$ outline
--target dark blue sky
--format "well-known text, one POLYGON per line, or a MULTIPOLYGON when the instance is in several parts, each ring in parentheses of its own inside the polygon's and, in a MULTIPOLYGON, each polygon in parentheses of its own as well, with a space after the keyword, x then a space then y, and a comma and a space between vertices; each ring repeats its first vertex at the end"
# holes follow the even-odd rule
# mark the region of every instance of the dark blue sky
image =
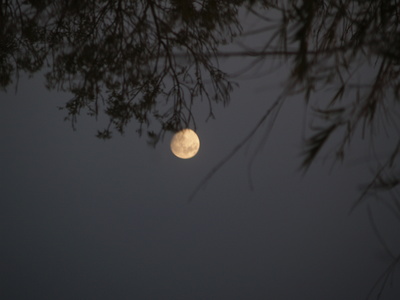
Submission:
MULTIPOLYGON (((320 158, 304 176, 298 169, 301 163, 303 112, 302 98, 291 97, 284 106, 271 134, 261 151, 256 154, 251 173, 254 189, 250 189, 248 167, 254 152, 265 131, 263 126, 250 143, 217 172, 198 193, 192 202, 188 202, 188 197, 208 172, 240 142, 253 127, 282 89, 279 82, 282 71, 254 80, 236 79, 240 85, 232 95, 232 102, 227 108, 217 107, 215 113, 216 119, 205 122, 207 105, 200 104, 195 107, 197 130, 201 143, 200 153, 191 160, 180 160, 169 152, 169 136, 154 149, 147 145, 145 138, 139 138, 132 127, 125 134, 104 142, 94 136, 102 121, 83 116, 78 119, 77 131, 73 131, 69 123, 63 121, 64 112, 56 109, 68 100, 68 94, 46 91, 40 74, 31 79, 21 78, 17 92, 1 92, 0 209, 0 299, 364 299, 378 278, 391 262, 373 231, 365 205, 361 205, 349 216, 350 208, 359 194, 359 186, 371 178, 370 168, 362 161, 369 154, 366 142, 356 141, 348 163, 331 168, 330 160, 324 164, 320 158)), ((372 207, 378 225, 393 251, 400 249, 398 220, 382 205, 374 201, 372 207)), ((395 275, 393 287, 388 289, 384 299, 398 299, 400 292, 399 279, 395 275)), ((247 63, 239 58, 222 61, 228 70, 234 70, 247 63)))

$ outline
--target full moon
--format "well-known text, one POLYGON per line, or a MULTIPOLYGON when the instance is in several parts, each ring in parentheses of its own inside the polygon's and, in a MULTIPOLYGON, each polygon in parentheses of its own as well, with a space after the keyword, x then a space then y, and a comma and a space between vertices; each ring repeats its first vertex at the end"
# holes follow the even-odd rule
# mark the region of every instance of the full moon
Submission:
POLYGON ((183 129, 174 135, 171 140, 170 147, 173 154, 179 158, 184 159, 188 159, 194 157, 198 153, 200 146, 200 141, 197 135, 193 130, 189 129, 183 129))

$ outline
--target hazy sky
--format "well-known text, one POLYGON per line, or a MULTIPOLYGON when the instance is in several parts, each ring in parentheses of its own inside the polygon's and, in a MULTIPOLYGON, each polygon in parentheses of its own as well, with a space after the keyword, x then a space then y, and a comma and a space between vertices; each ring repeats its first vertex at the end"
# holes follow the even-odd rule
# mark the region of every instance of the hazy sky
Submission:
MULTIPOLYGON (((364 299, 378 278, 391 262, 373 231, 365 205, 361 205, 349 216, 349 209, 359 194, 359 186, 372 177, 369 168, 357 159, 367 149, 361 141, 353 150, 354 163, 334 167, 320 160, 304 175, 300 172, 303 116, 302 99, 295 97, 286 103, 267 142, 255 158, 251 174, 254 189, 250 188, 248 167, 257 144, 262 138, 265 128, 241 151, 211 178, 190 204, 187 199, 206 174, 242 140, 281 91, 280 72, 254 80, 237 79, 240 86, 232 95, 232 103, 226 108, 218 107, 215 111, 216 119, 205 122, 206 104, 195 107, 201 147, 199 154, 193 159, 183 160, 174 157, 169 150, 169 136, 154 149, 147 145, 145 138, 139 138, 132 127, 123 135, 104 142, 96 138, 94 133, 102 127, 92 118, 80 116, 75 133, 69 123, 63 121, 64 112, 56 109, 68 100, 68 94, 47 91, 43 85, 44 79, 39 75, 32 79, 21 78, 17 94, 11 87, 7 93, 1 93, 0 204, 0 299, 364 299)), ((398 221, 378 203, 372 206, 377 222, 393 250, 400 249, 398 221)), ((384 299, 399 299, 400 291, 399 279, 395 275, 393 288, 388 289, 384 299)), ((237 69, 247 61, 239 59, 223 60, 223 66, 231 70, 237 69)))

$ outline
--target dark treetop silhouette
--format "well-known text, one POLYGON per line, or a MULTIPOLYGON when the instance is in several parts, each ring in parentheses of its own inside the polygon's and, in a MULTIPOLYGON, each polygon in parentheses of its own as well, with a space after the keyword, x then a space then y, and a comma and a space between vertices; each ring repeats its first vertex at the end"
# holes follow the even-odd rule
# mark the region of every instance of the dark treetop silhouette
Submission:
MULTIPOLYGON (((19 71, 35 72, 43 68, 47 70, 47 87, 70 91, 74 96, 65 106, 73 125, 82 110, 93 116, 105 113, 109 118, 110 122, 107 128, 98 133, 98 137, 109 138, 113 127, 122 133, 130 120, 134 119, 141 125, 150 125, 152 119, 161 125, 162 130, 175 130, 195 124, 190 110, 194 100, 206 98, 211 108, 212 102, 228 103, 231 85, 222 71, 217 68, 214 58, 219 44, 228 42, 239 32, 240 26, 237 20, 237 7, 249 1, 202 1, 196 5, 190 1, 1 1, 1 88, 9 86, 19 71), (210 79, 210 84, 206 86, 204 79, 210 79), (178 51, 182 56, 175 56, 178 51)), ((148 134, 154 138, 154 132, 149 127, 148 134)))
MULTIPOLYGON (((355 204, 378 191, 389 191, 390 207, 400 218, 399 175, 400 131, 399 124, 400 70, 400 1, 224 1, 220 0, 178 1, 64 1, 12 1, 2 0, 0 8, 0 84, 3 89, 10 87, 21 71, 32 73, 45 69, 48 88, 69 91, 73 97, 63 106, 74 127, 79 114, 86 112, 89 116, 107 115, 109 120, 107 127, 98 132, 99 138, 110 138, 114 129, 122 134, 130 121, 136 120, 139 134, 145 130, 154 144, 167 132, 196 125, 191 109, 194 102, 203 100, 209 108, 209 116, 213 115, 213 103, 227 104, 233 85, 229 77, 218 67, 218 56, 254 56, 254 62, 248 70, 270 56, 280 58, 283 65, 291 69, 285 89, 246 138, 233 151, 227 159, 236 153, 262 125, 275 118, 285 100, 293 94, 304 94, 308 123, 305 142, 303 168, 307 169, 328 143, 336 143, 326 154, 342 162, 353 138, 358 135, 371 137, 371 149, 375 149, 373 137, 383 132, 393 138, 392 149, 384 156, 377 156, 371 166, 376 169, 373 178, 355 204), (233 42, 241 34, 256 34, 265 42, 259 49, 242 46, 242 51, 226 53, 219 52, 219 46, 233 42), (242 31, 238 13, 244 9, 265 22, 265 27, 248 33, 242 31), (319 91, 324 93, 324 101, 317 97, 319 91)), ((400 257, 392 254, 394 262, 382 278, 383 288, 400 257)), ((216 171, 226 160, 211 172, 216 171)))

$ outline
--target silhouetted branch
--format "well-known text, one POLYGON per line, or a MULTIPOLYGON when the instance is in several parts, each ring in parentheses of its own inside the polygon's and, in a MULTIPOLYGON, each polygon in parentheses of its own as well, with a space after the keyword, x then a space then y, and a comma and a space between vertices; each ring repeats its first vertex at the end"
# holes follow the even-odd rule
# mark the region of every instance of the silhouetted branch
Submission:
POLYGON ((267 111, 261 118, 253 128, 246 136, 246 137, 239 142, 228 155, 227 155, 214 166, 201 181, 197 186, 189 197, 189 202, 193 200, 196 195, 205 185, 209 180, 211 178, 231 159, 232 159, 237 152, 246 145, 249 140, 254 136, 259 129, 265 122, 270 115, 276 111, 279 110, 283 103, 283 99, 281 97, 275 101, 267 111))

